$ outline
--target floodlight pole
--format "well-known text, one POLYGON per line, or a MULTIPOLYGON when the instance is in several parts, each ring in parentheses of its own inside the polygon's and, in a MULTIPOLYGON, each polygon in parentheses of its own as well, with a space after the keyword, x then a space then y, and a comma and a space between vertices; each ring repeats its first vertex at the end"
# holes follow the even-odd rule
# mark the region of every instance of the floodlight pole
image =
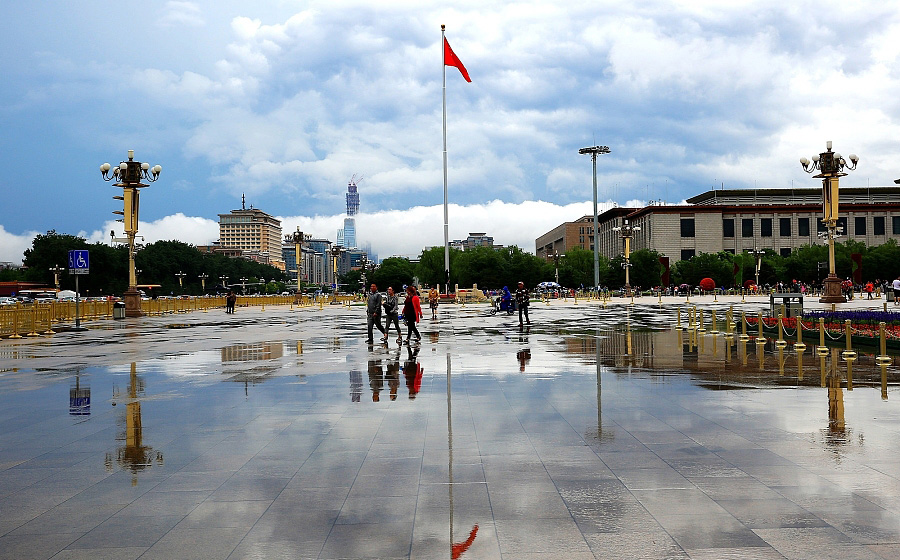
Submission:
POLYGON ((597 181, 596 160, 598 154, 610 153, 610 149, 606 146, 600 146, 596 146, 579 149, 579 154, 591 154, 593 173, 593 234, 594 256, 594 287, 599 286, 599 253, 598 230, 598 208, 597 181))

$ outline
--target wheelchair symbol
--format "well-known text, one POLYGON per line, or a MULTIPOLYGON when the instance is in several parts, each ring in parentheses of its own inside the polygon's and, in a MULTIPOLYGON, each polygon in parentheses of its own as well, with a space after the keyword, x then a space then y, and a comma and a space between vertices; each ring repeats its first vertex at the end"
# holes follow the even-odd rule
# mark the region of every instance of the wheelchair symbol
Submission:
POLYGON ((86 261, 85 260, 83 254, 79 252, 76 259, 75 268, 85 268, 88 266, 86 261))

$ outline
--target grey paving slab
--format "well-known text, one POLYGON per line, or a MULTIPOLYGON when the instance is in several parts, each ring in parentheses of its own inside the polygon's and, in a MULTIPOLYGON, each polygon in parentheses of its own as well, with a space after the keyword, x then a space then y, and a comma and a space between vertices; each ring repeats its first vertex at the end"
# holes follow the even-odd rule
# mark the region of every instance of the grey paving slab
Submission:
POLYGON ((884 401, 878 371, 865 352, 854 368, 854 388, 850 392, 843 361, 826 367, 842 377, 822 387, 819 361, 808 356, 800 379, 795 356, 782 354, 787 368, 781 372, 775 347, 726 348, 724 337, 704 335, 693 348, 672 328, 673 306, 551 304, 527 333, 475 306, 442 308, 442 319, 422 326, 427 338, 419 349, 363 345, 365 323, 359 308, 243 310, 231 317, 216 312, 176 317, 188 328, 166 329, 175 317, 149 317, 55 337, 51 343, 0 340, 0 349, 14 346, 21 355, 0 378, 0 558, 9 549, 19 558, 435 558, 458 552, 461 558, 760 558, 895 558, 900 540, 900 369, 890 366, 884 401), (77 374, 80 389, 91 388, 91 415, 69 415, 68 398, 77 374), (523 365, 516 355, 525 347, 532 358, 523 365))

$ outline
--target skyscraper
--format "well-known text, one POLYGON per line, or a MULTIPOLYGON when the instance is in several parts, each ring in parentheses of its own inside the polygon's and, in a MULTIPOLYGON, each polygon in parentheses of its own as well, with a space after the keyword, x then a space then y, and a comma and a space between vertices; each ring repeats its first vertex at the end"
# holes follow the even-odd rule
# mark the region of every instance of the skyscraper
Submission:
POLYGON ((346 212, 347 216, 344 220, 343 237, 343 246, 350 248, 357 247, 357 240, 355 222, 354 216, 359 213, 359 196, 357 186, 362 178, 357 179, 355 174, 348 183, 348 191, 346 195, 346 212))

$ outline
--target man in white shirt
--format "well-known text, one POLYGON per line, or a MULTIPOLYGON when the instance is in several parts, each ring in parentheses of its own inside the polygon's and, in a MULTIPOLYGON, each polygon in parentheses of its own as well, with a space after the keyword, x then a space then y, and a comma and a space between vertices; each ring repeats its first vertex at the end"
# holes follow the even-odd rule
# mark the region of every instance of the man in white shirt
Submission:
POLYGON ((900 305, 900 290, 900 277, 897 278, 892 281, 892 287, 894 295, 894 306, 900 305))

